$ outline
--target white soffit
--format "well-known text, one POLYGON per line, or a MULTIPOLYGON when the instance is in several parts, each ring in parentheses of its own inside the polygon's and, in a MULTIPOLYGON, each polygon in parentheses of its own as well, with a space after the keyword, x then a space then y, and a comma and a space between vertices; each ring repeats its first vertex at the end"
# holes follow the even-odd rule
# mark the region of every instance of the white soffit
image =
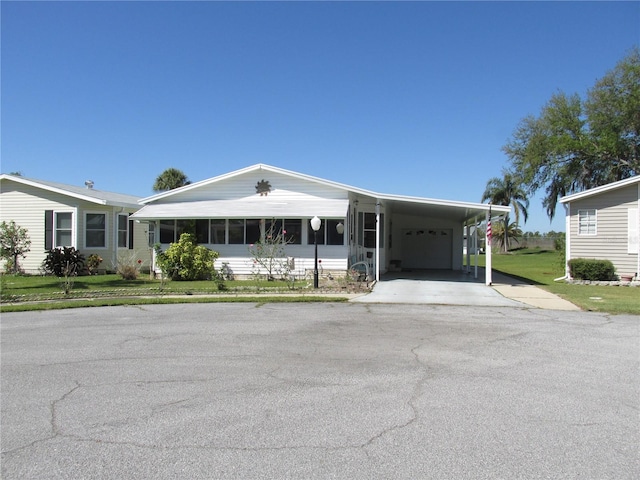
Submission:
POLYGON ((210 200, 146 205, 130 217, 137 219, 178 219, 219 218, 310 218, 316 216, 324 218, 343 218, 347 215, 348 199, 324 199, 302 200, 298 199, 289 201, 256 196, 243 199, 225 200, 210 200))

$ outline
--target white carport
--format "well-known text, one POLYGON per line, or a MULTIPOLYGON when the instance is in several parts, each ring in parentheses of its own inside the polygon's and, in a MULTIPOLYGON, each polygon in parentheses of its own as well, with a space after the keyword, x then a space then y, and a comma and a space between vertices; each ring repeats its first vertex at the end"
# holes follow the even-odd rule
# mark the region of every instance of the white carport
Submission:
MULTIPOLYGON (((463 244, 465 227, 476 226, 502 216, 510 211, 510 207, 504 206, 394 195, 378 195, 369 198, 369 203, 374 202, 376 206, 376 226, 383 226, 376 229, 375 268, 376 279, 380 279, 381 267, 413 269, 430 269, 461 270, 463 266, 463 244), (389 232, 387 240, 380 238, 381 230, 389 232), (380 214, 385 214, 386 220, 381 220, 380 214), (384 255, 384 261, 379 259, 384 255)), ((491 264, 491 249, 487 247, 486 258, 485 281, 488 286, 492 283, 491 264)), ((474 248, 474 274, 477 279, 478 273, 478 249, 474 248)), ((466 270, 471 271, 471 249, 467 249, 466 270)), ((477 228, 473 228, 473 244, 478 245, 477 228)), ((355 203, 362 203, 363 196, 358 196, 355 203)))

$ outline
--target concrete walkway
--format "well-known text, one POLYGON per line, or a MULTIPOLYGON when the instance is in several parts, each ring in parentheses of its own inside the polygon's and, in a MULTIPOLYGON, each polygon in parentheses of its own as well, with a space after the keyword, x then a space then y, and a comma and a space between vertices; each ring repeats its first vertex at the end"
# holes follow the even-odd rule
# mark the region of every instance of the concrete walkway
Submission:
POLYGON ((492 287, 486 286, 484 282, 484 270, 480 269, 476 279, 472 273, 457 271, 440 271, 434 270, 410 272, 395 272, 384 275, 381 281, 377 283, 371 293, 351 300, 352 302, 367 303, 391 303, 484 306, 498 307, 502 306, 521 307, 532 307, 556 310, 580 310, 577 306, 553 294, 533 285, 527 284, 517 279, 494 272, 492 287))

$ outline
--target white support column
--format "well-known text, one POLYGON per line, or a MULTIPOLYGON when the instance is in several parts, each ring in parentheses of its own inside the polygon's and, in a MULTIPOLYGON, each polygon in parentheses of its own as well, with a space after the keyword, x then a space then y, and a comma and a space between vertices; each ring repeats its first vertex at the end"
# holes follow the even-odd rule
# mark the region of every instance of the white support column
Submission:
POLYGON ((565 210, 565 276, 570 280, 570 272, 568 263, 571 257, 571 234, 570 236, 571 228, 571 202, 564 204, 565 210))
POLYGON ((478 277, 478 265, 479 261, 478 246, 478 226, 477 217, 475 217, 474 220, 474 251, 475 249, 474 258, 474 278, 477 279, 478 277))
POLYGON ((379 200, 376 204, 376 239, 375 262, 375 277, 376 281, 380 281, 380 220, 380 205, 379 200))
POLYGON ((489 212, 486 213, 487 228, 486 243, 485 241, 486 246, 485 259, 486 259, 485 272, 485 284, 489 286, 492 284, 492 256, 491 239, 492 235, 489 232, 489 228, 491 225, 491 206, 489 212))
POLYGON ((470 255, 471 245, 471 235, 469 222, 465 222, 466 242, 466 272, 469 273, 471 268, 470 263, 470 259, 471 253, 470 255))

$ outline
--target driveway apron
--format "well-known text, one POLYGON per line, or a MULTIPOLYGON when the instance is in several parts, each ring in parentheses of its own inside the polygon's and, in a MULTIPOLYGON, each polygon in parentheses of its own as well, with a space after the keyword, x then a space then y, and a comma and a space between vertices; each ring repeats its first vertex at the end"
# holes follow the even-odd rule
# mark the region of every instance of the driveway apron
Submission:
MULTIPOLYGON (((476 278, 473 272, 469 273, 458 271, 432 270, 390 273, 383 276, 381 281, 376 284, 370 294, 353 299, 352 302, 369 303, 429 304, 438 305, 448 305, 526 307, 524 303, 507 298, 490 286, 484 284, 484 270, 476 278)), ((510 279, 511 284, 516 280, 510 279)))

